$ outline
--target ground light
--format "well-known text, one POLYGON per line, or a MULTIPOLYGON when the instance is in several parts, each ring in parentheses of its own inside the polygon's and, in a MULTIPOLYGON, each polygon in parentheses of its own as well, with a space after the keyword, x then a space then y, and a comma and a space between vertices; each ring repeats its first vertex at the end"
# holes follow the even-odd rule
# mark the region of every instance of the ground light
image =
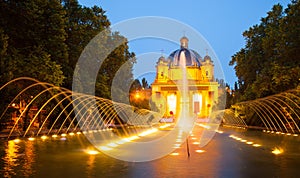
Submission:
POLYGON ((272 151, 273 154, 278 155, 283 153, 285 151, 281 148, 279 148, 275 147, 272 151))
MULTIPOLYGON (((138 134, 139 135, 135 135, 118 140, 114 141, 111 142, 105 145, 99 146, 99 149, 103 151, 109 151, 118 146, 132 141, 141 138, 139 137, 143 137, 154 133, 158 131, 158 129, 157 128, 154 128, 147 130, 138 134)), ((158 128, 165 128, 170 126, 170 124, 166 124, 166 125, 161 126, 158 128)))
POLYGON ((113 147, 117 147, 119 145, 115 143, 110 143, 106 145, 109 145, 107 146, 113 147))
POLYGON ((107 146, 99 146, 100 149, 104 151, 108 151, 113 149, 107 146))
POLYGON ((196 123, 196 125, 197 125, 206 129, 210 129, 211 127, 207 125, 201 124, 196 123))
POLYGON ((159 127, 161 129, 166 128, 172 125, 170 124, 166 124, 159 127))
POLYGON ((86 153, 90 155, 94 155, 99 154, 99 152, 95 150, 86 150, 86 153))
POLYGON ((248 145, 252 145, 254 147, 259 147, 262 145, 252 142, 254 141, 248 141, 239 137, 233 135, 229 135, 229 137, 241 142, 247 144, 248 145))
POLYGON ((180 154, 176 152, 169 154, 173 156, 178 156, 180 154))
POLYGON ((204 153, 206 151, 204 150, 197 150, 194 152, 200 153, 204 153))
POLYGON ((181 144, 174 144, 174 147, 172 148, 180 148, 181 144))
POLYGON ((138 135, 139 136, 145 136, 153 133, 159 130, 155 128, 152 129, 148 130, 143 132, 138 135))
POLYGON ((252 146, 256 147, 260 147, 262 145, 258 144, 253 144, 252 146))
POLYGON ((221 134, 224 133, 223 131, 219 130, 215 130, 216 132, 221 134))
POLYGON ((183 141, 180 139, 176 139, 176 143, 177 142, 181 143, 183 141))

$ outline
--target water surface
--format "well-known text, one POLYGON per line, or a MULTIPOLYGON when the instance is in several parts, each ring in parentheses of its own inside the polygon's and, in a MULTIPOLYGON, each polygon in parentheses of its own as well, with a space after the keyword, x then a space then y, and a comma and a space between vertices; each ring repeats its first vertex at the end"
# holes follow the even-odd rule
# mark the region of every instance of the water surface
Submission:
POLYGON ((191 136, 189 139, 190 153, 190 157, 187 156, 187 150, 186 143, 182 144, 181 147, 175 150, 178 155, 168 155, 160 159, 141 163, 127 162, 115 159, 101 153, 94 155, 86 154, 85 149, 93 147, 83 135, 68 136, 65 140, 50 138, 44 141, 40 139, 32 141, 23 138, 18 144, 12 141, 0 140, 0 165, 2 177, 107 177, 295 177, 300 176, 299 168, 300 162, 300 154, 299 149, 300 141, 299 137, 271 134, 267 134, 260 131, 247 131, 223 129, 224 133, 215 135, 211 142, 203 148, 199 148, 198 145, 194 145, 191 136), (242 138, 251 141, 261 144, 261 147, 255 147, 236 140, 228 136, 234 135, 242 138), (285 151, 278 156, 271 153, 273 147, 280 147, 285 151), (202 154, 195 151, 200 149, 205 151, 202 154))

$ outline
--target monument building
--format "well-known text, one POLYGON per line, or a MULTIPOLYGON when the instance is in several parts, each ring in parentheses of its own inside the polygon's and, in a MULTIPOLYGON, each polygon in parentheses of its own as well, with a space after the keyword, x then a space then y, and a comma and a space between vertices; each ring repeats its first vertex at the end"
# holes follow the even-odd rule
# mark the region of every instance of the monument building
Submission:
POLYGON ((217 102, 218 98, 218 84, 215 80, 214 75, 214 65, 211 57, 207 54, 202 58, 195 50, 189 49, 188 45, 189 39, 185 36, 180 39, 180 48, 171 53, 167 58, 161 56, 158 60, 156 67, 156 76, 155 80, 152 84, 152 100, 156 105, 157 109, 162 113, 164 113, 164 117, 173 117, 178 118, 182 114, 184 110, 189 117, 205 118, 209 117, 213 107, 217 102))

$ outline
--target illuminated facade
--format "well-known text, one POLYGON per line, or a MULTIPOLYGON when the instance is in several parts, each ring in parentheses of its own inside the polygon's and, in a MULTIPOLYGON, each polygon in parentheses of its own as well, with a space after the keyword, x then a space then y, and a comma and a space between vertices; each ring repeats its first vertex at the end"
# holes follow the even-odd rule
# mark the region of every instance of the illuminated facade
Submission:
POLYGON ((152 85, 152 100, 156 105, 160 112, 164 113, 164 117, 169 117, 173 114, 175 118, 180 116, 181 111, 182 111, 184 107, 189 117, 207 118, 211 112, 213 105, 217 103, 218 95, 218 84, 214 78, 214 65, 211 57, 207 55, 203 58, 195 51, 188 48, 188 38, 183 36, 180 40, 181 48, 171 53, 168 58, 162 57, 159 58, 156 66, 156 78, 152 85))

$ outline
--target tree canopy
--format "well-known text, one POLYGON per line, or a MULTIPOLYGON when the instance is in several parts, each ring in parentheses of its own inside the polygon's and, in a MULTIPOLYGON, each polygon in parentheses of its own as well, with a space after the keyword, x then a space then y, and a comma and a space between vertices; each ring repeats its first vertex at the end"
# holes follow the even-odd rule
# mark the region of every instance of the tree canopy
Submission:
MULTIPOLYGON (((112 41, 116 39, 122 39, 124 42, 109 54, 98 73, 98 76, 95 84, 97 96, 109 98, 110 94, 112 81, 114 76, 117 71, 124 63, 129 62, 128 69, 126 74, 129 80, 133 80, 132 69, 134 53, 129 52, 126 38, 115 32, 109 30, 110 23, 103 9, 97 6, 89 7, 84 7, 79 4, 77 0, 0 0, 0 83, 3 84, 12 79, 22 76, 31 77, 44 82, 47 82, 70 89, 72 89, 73 74, 78 60, 85 47, 97 34, 106 29, 108 33, 105 41, 112 41)), ((100 50, 106 51, 107 46, 102 45, 100 50)))
MULTIPOLYGON (((82 53, 90 41, 98 34, 105 31, 105 35, 102 39, 98 39, 97 47, 95 53, 101 55, 101 51, 110 51, 109 55, 105 58, 101 68, 96 71, 96 80, 92 84, 88 78, 86 81, 79 81, 83 84, 87 84, 94 88, 97 96, 111 99, 112 82, 115 75, 121 66, 126 65, 126 70, 121 74, 127 79, 120 82, 118 86, 130 85, 133 80, 132 68, 134 61, 134 53, 130 52, 127 43, 127 39, 117 32, 113 32, 109 30, 110 23, 103 9, 97 6, 89 7, 84 7, 79 4, 77 0, 0 0, 0 86, 13 79, 20 77, 29 77, 58 86, 64 87, 68 89, 72 89, 73 81, 73 76, 76 76, 75 68, 82 53), (123 41, 115 49, 111 49, 110 44, 115 44, 114 41, 123 41)), ((8 87, 0 91, 2 101, 0 104, 0 114, 8 105, 21 90, 32 84, 30 81, 24 80, 13 86, 8 87)), ((38 93, 43 90, 43 87, 35 87, 29 91, 24 93, 13 102, 17 103, 24 101, 27 103, 38 93)), ((24 117, 24 129, 26 129, 29 120, 27 116, 30 109, 29 107, 24 117)), ((37 107, 46 102, 48 97, 43 97, 34 105, 37 107)), ((118 90, 121 96, 125 96, 125 92, 121 86, 118 90)), ((97 61, 89 59, 83 62, 93 62, 96 67, 97 61)), ((53 122, 54 116, 49 122, 53 122)), ((66 106, 66 102, 61 104, 66 106)), ((8 115, 6 118, 10 122, 8 115)), ((85 72, 89 74, 90 70, 85 72)), ((2 123, 6 123, 5 119, 2 123)))
POLYGON ((238 82, 235 93, 238 101, 250 100, 267 96, 298 87, 300 83, 300 62, 299 58, 300 44, 300 1, 292 1, 285 10, 280 4, 274 5, 272 9, 267 14, 267 16, 262 18, 260 23, 251 27, 243 33, 247 44, 239 51, 233 55, 229 64, 234 66, 235 71, 238 78, 238 82))

